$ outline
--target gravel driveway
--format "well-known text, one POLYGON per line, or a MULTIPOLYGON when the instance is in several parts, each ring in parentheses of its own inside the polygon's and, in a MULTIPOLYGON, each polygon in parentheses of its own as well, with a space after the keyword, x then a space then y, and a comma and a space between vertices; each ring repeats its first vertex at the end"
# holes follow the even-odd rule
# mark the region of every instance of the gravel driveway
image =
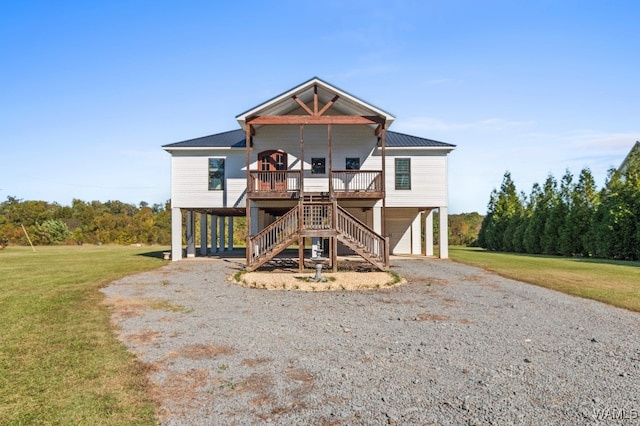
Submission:
POLYGON ((640 315, 609 306, 491 275, 480 269, 442 260, 398 258, 392 261, 393 269, 409 282, 401 286, 385 290, 318 292, 272 291, 243 288, 228 281, 228 277, 242 269, 241 259, 190 259, 169 264, 158 270, 127 277, 104 288, 123 343, 143 361, 150 364, 155 395, 161 402, 160 418, 163 424, 292 424, 365 425, 564 424, 640 424, 640 315))

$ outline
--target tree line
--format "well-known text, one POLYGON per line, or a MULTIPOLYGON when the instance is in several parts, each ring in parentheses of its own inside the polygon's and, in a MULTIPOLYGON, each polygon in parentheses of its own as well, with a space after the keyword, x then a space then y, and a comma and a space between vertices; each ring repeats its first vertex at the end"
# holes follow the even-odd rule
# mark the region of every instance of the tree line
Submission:
POLYGON ((97 201, 86 202, 78 199, 73 200, 71 206, 63 206, 57 203, 51 203, 44 201, 27 201, 10 196, 0 204, 0 245, 28 245, 27 234, 34 245, 75 244, 79 243, 108 244, 171 244, 171 215, 169 203, 150 205, 144 201, 137 205, 114 201, 101 202, 97 201))
MULTIPOLYGON (((125 203, 116 200, 104 202, 96 201, 86 202, 75 198, 69 207, 53 202, 20 199, 14 196, 10 196, 0 204, 0 246, 13 245, 28 245, 27 233, 34 245, 49 245, 87 243, 94 244, 156 244, 167 245, 171 243, 171 216, 170 203, 150 205, 143 201, 137 205, 125 203)), ((483 218, 478 212, 449 215, 449 244, 454 245, 475 245, 483 218)), ((245 245, 246 229, 244 217, 235 217, 234 222, 234 246, 241 247, 245 245)), ((434 243, 438 243, 438 213, 434 218, 434 243)), ((195 227, 196 241, 199 241, 199 215, 197 215, 195 227)))
POLYGON ((583 169, 576 180, 568 169, 559 182, 550 174, 542 186, 535 182, 529 196, 518 192, 509 172, 505 173, 500 189, 492 191, 478 239, 478 245, 489 250, 567 256, 587 256, 611 259, 640 260, 640 150, 634 150, 628 157, 624 168, 609 170, 604 186, 599 191, 589 168, 583 169))

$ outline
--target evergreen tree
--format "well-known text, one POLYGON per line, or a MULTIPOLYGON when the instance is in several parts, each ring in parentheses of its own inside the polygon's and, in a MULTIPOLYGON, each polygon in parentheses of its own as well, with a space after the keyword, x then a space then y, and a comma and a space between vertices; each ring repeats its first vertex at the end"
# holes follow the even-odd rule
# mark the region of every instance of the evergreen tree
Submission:
POLYGON ((532 254, 537 254, 542 253, 541 238, 544 228, 545 219, 544 200, 544 194, 538 183, 534 183, 532 189, 525 215, 526 219, 526 223, 524 233, 524 246, 525 252, 532 254))
POLYGON ((558 225, 557 233, 558 235, 557 254, 565 256, 569 256, 575 254, 573 242, 576 236, 573 232, 574 228, 570 222, 571 218, 570 213, 573 207, 573 194, 575 187, 573 180, 573 174, 567 169, 563 177, 562 177, 554 211, 551 213, 558 225))
POLYGON ((588 256, 590 252, 591 242, 593 237, 591 227, 592 222, 598 207, 598 194, 595 182, 590 170, 591 169, 585 168, 581 172, 576 185, 575 185, 571 194, 571 208, 568 215, 567 224, 570 236, 571 250, 572 254, 578 254, 584 256, 588 256))
POLYGON ((562 221, 558 212, 559 196, 557 190, 557 182, 553 176, 549 175, 543 187, 543 224, 544 222, 541 238, 541 248, 543 254, 557 254, 557 249, 559 237, 559 228, 562 221))
POLYGON ((484 220, 479 241, 482 244, 489 250, 510 251, 515 247, 513 243, 515 231, 517 229, 523 209, 521 200, 518 194, 510 173, 507 171, 504 176, 502 184, 499 192, 494 190, 491 195, 487 215, 484 220))

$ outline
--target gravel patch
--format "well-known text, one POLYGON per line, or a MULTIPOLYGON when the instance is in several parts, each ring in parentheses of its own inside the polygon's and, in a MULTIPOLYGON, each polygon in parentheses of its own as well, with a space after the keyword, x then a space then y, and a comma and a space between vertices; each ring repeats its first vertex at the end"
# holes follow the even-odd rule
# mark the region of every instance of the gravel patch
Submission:
POLYGON ((104 288, 119 335, 130 351, 150 365, 155 397, 162 404, 158 415, 162 424, 323 424, 474 425, 639 424, 640 411, 640 315, 599 303, 502 278, 477 268, 435 259, 394 258, 391 269, 408 281, 401 286, 377 290, 316 292, 272 291, 241 287, 228 279, 243 267, 239 259, 195 259, 168 264, 158 270, 127 277, 104 288))

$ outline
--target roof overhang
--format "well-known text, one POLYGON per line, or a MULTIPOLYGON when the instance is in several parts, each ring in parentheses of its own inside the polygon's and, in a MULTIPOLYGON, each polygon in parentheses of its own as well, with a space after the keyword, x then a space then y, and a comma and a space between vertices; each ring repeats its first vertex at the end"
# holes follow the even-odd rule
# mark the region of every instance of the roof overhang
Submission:
MULTIPOLYGON (((426 146, 422 147, 418 146, 392 146, 394 147, 386 146, 385 149, 387 151, 446 151, 451 152, 457 147, 449 145, 450 146, 426 146)), ((376 149, 380 150, 382 149, 379 145, 376 149)))
POLYGON ((636 152, 640 153, 640 141, 636 141, 627 155, 621 164, 618 168, 618 172, 624 172, 627 166, 627 164, 630 159, 634 153, 635 152, 636 152))
POLYGON ((395 119, 393 115, 315 77, 235 117, 244 130, 248 122, 253 125, 265 124, 266 119, 261 120, 260 117, 269 117, 269 124, 280 124, 275 117, 286 116, 286 119, 281 119, 283 124, 343 124, 344 116, 358 117, 348 124, 358 124, 381 125, 385 128, 389 127, 395 119), (290 113, 304 107, 300 104, 313 104, 317 100, 318 104, 331 107, 331 111, 324 115, 322 110, 318 116, 304 115, 290 115, 290 113), (339 111, 339 115, 334 112, 339 111))
POLYGON ((243 151, 243 152, 247 149, 244 147, 163 147, 164 150, 168 152, 183 151, 243 151))

